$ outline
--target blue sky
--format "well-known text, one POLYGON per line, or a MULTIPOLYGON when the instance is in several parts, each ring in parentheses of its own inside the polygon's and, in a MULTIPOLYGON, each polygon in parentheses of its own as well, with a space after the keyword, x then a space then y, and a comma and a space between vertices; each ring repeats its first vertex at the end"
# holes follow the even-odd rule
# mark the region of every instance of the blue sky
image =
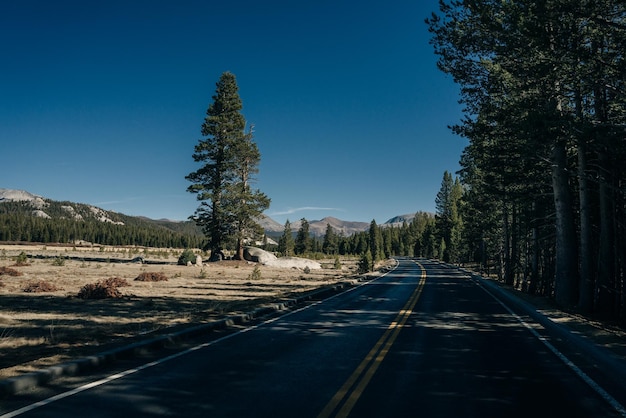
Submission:
POLYGON ((226 70, 236 75, 246 120, 255 126, 255 140, 262 155, 256 186, 273 200, 266 214, 277 221, 317 220, 329 215, 344 220, 383 223, 393 216, 419 211, 434 211, 434 200, 445 170, 456 172, 465 140, 453 135, 447 127, 461 119, 457 85, 437 68, 424 19, 437 9, 437 0, 354 1, 350 0, 280 1, 107 0, 99 1, 0 0, 0 187, 24 190, 52 199, 86 203, 127 214, 182 220, 193 214, 199 203, 187 189, 185 176, 199 167, 192 159, 193 148, 200 138, 200 128, 220 75, 226 70))

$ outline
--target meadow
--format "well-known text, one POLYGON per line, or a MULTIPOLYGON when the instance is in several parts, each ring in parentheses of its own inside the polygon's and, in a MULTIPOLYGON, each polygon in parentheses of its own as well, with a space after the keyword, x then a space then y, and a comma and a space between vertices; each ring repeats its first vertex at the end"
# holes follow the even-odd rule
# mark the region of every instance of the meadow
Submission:
POLYGON ((196 266, 177 265, 177 260, 182 250, 145 248, 6 245, 0 247, 0 380, 106 350, 117 345, 124 344, 236 313, 245 313, 269 303, 287 300, 311 291, 356 277, 358 259, 342 258, 338 267, 334 259, 319 260, 323 269, 276 268, 245 261, 228 260, 196 266), (112 293, 110 298, 92 299, 101 287, 112 293))

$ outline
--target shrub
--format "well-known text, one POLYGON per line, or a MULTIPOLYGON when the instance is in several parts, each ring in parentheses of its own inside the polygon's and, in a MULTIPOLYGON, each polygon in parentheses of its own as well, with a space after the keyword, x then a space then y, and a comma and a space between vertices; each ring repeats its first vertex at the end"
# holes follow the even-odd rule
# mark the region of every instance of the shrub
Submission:
POLYGON ((23 289, 24 292, 31 293, 56 292, 54 291, 62 290, 51 283, 43 280, 38 281, 30 283, 23 289))
POLYGON ((65 258, 60 256, 56 258, 55 258, 53 262, 52 263, 53 266, 64 266, 65 264, 65 258))
POLYGON ((15 265, 18 266, 27 266, 28 264, 28 257, 26 253, 22 251, 19 255, 15 257, 15 265))
POLYGON ((105 286, 124 287, 131 286, 131 285, 126 279, 117 277, 112 277, 101 281, 105 286))
POLYGON ((0 267, 0 276, 4 275, 13 276, 21 276, 23 273, 14 269, 7 267, 0 267))
POLYGON ((367 250, 365 254, 363 254, 359 262, 358 267, 358 272, 361 274, 367 273, 371 271, 373 266, 372 262, 372 258, 371 254, 369 250, 367 250))
POLYGON ((119 285, 125 286, 129 285, 125 279, 115 278, 111 278, 99 281, 95 283, 84 285, 78 293, 78 297, 84 299, 97 299, 116 298, 120 298, 124 295, 118 290, 119 285))
POLYGON ((260 280, 262 277, 260 268, 257 266, 255 266, 253 270, 249 276, 249 280, 260 280))
POLYGON ((140 274, 138 274, 140 275, 133 280, 137 281, 154 282, 161 281, 168 281, 168 277, 162 273, 158 272, 144 272, 140 274))
POLYGON ((178 265, 186 265, 189 263, 187 262, 195 263, 196 257, 192 250, 189 249, 185 249, 181 254, 178 259, 178 265))
POLYGON ((339 270, 343 269, 342 268, 342 266, 338 256, 335 256, 334 265, 334 269, 339 270))

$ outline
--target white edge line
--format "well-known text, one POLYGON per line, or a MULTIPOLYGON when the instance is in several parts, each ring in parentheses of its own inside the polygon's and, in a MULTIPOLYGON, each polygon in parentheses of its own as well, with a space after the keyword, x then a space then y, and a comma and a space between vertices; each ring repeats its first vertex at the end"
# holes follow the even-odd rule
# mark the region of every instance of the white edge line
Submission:
POLYGON ((476 279, 470 276, 471 279, 488 294, 501 305, 519 322, 527 329, 566 365, 598 394, 613 407, 616 411, 624 417, 626 417, 626 409, 597 383, 576 365, 566 356, 562 353, 544 337, 540 334, 509 307, 500 299, 476 279))

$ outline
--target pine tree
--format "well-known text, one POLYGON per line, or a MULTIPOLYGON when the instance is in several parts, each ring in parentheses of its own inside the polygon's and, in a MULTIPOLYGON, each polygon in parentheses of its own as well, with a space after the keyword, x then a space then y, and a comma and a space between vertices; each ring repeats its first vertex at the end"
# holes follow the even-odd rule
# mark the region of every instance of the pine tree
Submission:
POLYGON ((283 233, 279 239, 278 246, 278 252, 285 256, 291 256, 294 251, 294 241, 289 220, 285 222, 283 233))
POLYGON ((322 247, 322 251, 326 254, 332 255, 333 254, 337 254, 338 250, 338 237, 333 228, 329 223, 327 226, 323 241, 322 247))
POLYGON ((375 220, 371 220, 368 236, 369 251, 372 259, 372 262, 375 263, 383 258, 383 250, 382 245, 383 245, 381 232, 375 220))
POLYGON ((462 160, 464 182, 469 188, 466 212, 472 245, 482 247, 482 253, 498 251, 505 281, 513 283, 518 265, 530 272, 530 288, 552 293, 559 304, 571 306, 577 303, 585 310, 596 309, 611 311, 619 302, 608 293, 618 294, 624 287, 626 260, 624 249, 615 239, 615 234, 624 224, 624 189, 618 185, 625 180, 623 165, 616 162, 624 158, 623 127, 626 121, 626 105, 623 92, 625 60, 623 49, 626 36, 626 4, 612 0, 587 1, 553 0, 538 2, 509 2, 486 0, 479 2, 440 2, 441 16, 434 15, 428 20, 440 69, 451 74, 460 85, 466 116, 456 131, 471 140, 462 160))
POLYGON ((298 231, 296 236, 294 250, 296 254, 301 255, 306 253, 310 250, 311 246, 311 239, 309 235, 309 228, 310 226, 308 222, 305 218, 301 218, 301 225, 298 231))
POLYGON ((253 180, 253 175, 257 173, 260 160, 260 153, 257 146, 253 141, 253 132, 252 127, 242 140, 234 145, 235 175, 233 184, 229 185, 224 207, 226 213, 230 214, 229 223, 231 230, 230 234, 235 240, 235 258, 243 260, 243 244, 246 239, 257 239, 263 236, 263 229, 256 220, 269 206, 270 200, 266 195, 257 190, 252 189, 251 184, 253 180))
POLYGON ((435 220, 439 241, 439 256, 446 262, 458 262, 461 243, 462 223, 460 209, 462 194, 462 187, 458 178, 453 180, 451 173, 445 170, 441 187, 436 197, 436 215, 435 220))
POLYGON ((188 187, 188 191, 197 194, 197 198, 201 203, 192 218, 203 230, 209 239, 208 248, 212 254, 211 258, 215 260, 229 241, 236 241, 235 247, 237 255, 241 256, 243 238, 250 238, 255 229, 252 221, 269 206, 269 199, 262 193, 251 189, 250 182, 252 174, 256 173, 260 157, 258 149, 252 140, 252 132, 244 133, 246 122, 241 112, 242 106, 235 77, 231 72, 224 72, 216 85, 216 91, 207 110, 207 115, 201 129, 202 138, 195 147, 193 157, 194 161, 202 163, 202 167, 185 177, 193 184, 188 187))

